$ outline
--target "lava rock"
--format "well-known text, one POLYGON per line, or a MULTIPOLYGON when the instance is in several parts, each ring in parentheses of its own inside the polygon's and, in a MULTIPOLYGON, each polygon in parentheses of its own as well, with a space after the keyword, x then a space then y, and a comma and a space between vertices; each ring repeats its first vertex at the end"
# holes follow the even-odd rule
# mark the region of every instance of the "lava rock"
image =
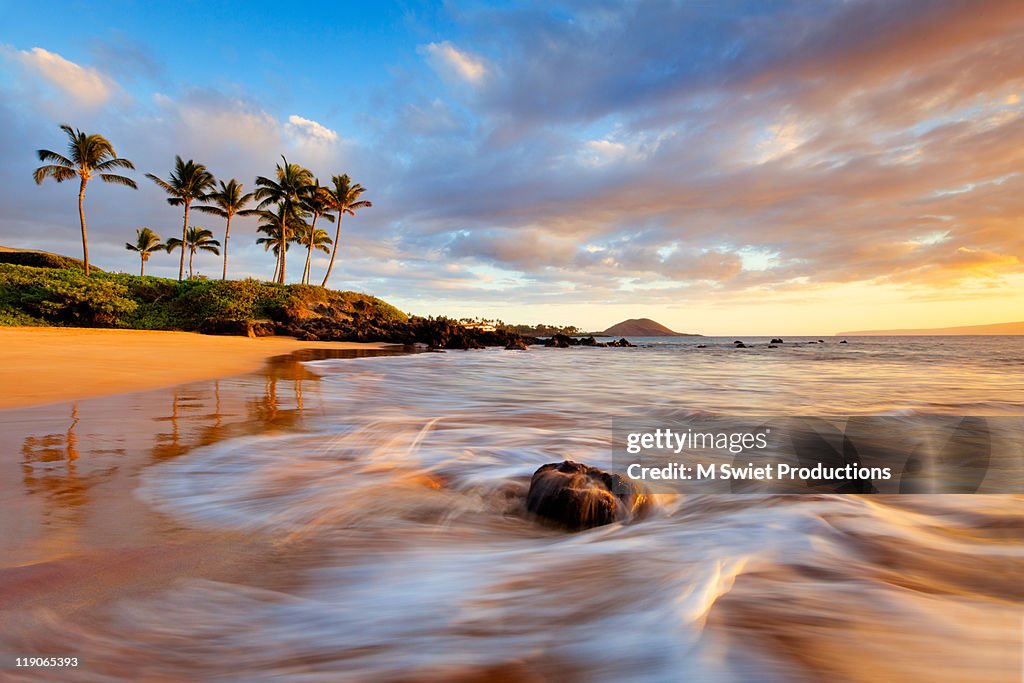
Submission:
POLYGON ((546 347, 559 348, 569 348, 572 344, 572 339, 565 335, 557 334, 548 339, 544 344, 546 347))
POLYGON ((649 492, 638 484, 620 476, 585 464, 567 460, 562 462, 543 465, 533 474, 527 496, 527 511, 572 530, 580 530, 635 519, 650 507, 651 501, 649 492))
POLYGON ((707 348, 707 345, 703 344, 700 344, 695 347, 697 348, 707 348))
POLYGON ((525 341, 521 338, 511 338, 505 347, 506 350, 528 350, 528 347, 525 341))
POLYGON ((838 343, 842 344, 846 344, 849 343, 845 340, 843 340, 838 343))
POLYGON ((785 342, 780 338, 775 338, 771 339, 770 344, 781 344, 785 342))
POLYGON ((742 342, 736 342, 735 344, 735 348, 739 349, 740 348, 749 348, 742 342))
MULTIPOLYGON (((257 337, 271 336, 275 334, 275 326, 272 321, 264 320, 211 319, 204 322, 200 329, 200 333, 212 335, 225 335, 257 337)), ((294 330, 293 336, 301 337, 303 333, 301 330, 294 330)))

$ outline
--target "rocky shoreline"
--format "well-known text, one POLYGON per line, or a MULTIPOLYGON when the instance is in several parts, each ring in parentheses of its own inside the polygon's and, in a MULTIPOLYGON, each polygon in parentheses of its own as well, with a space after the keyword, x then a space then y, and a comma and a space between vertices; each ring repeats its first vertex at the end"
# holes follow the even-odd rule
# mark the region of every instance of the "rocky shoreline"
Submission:
POLYGON ((444 317, 428 318, 414 316, 404 321, 381 318, 371 306, 361 307, 357 303, 352 310, 345 311, 328 304, 319 304, 303 310, 282 313, 279 319, 249 320, 212 320, 199 331, 209 334, 221 334, 257 337, 276 335, 291 336, 304 341, 382 342, 407 345, 422 345, 432 350, 465 350, 502 347, 508 350, 526 350, 533 345, 553 348, 586 347, 630 347, 634 345, 624 338, 607 342, 598 341, 594 336, 577 337, 561 334, 544 337, 529 336, 506 330, 483 330, 467 327, 456 321, 444 317))

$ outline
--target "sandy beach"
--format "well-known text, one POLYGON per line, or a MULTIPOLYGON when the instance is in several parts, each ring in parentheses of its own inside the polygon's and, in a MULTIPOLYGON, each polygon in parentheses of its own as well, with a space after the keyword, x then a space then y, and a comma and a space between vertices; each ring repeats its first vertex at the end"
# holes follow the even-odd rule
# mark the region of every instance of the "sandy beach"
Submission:
POLYGON ((23 407, 153 389, 258 370, 270 358, 305 349, 370 349, 385 348, 390 345, 347 342, 304 342, 288 337, 251 338, 207 335, 185 332, 106 329, 14 327, 0 329, 0 385, 5 389, 0 395, 0 409, 23 407))

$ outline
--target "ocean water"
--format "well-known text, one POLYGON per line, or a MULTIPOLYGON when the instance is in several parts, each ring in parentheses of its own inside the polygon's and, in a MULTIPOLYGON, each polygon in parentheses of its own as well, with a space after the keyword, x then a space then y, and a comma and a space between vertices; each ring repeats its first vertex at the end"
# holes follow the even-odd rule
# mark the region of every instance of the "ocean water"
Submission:
POLYGON ((277 581, 183 579, 171 588, 114 601, 97 620, 53 623, 48 627, 102 657, 107 671, 135 671, 172 680, 407 681, 1021 681, 1024 637, 1024 497, 1009 495, 842 496, 664 495, 649 519, 571 534, 537 524, 522 513, 529 475, 541 464, 567 459, 610 466, 611 419, 659 410, 705 415, 957 415, 1024 416, 1024 337, 850 338, 847 345, 836 339, 787 338, 781 348, 767 349, 768 338, 743 338, 750 348, 734 349, 733 338, 635 338, 636 348, 494 350, 310 361, 302 400, 295 379, 275 382, 273 410, 298 411, 302 419, 274 422, 273 428, 212 441, 146 465, 132 496, 178 526, 255 537, 266 549, 260 569, 277 581))

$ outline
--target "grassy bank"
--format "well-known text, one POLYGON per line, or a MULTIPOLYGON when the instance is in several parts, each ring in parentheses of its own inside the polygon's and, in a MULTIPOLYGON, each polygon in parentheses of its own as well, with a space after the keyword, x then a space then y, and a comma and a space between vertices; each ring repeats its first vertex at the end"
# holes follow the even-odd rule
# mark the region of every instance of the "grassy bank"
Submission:
POLYGON ((355 292, 340 292, 309 285, 283 285, 250 279, 233 281, 208 280, 186 281, 94 271, 90 278, 77 268, 37 267, 0 262, 0 325, 70 326, 236 333, 242 333, 255 322, 269 326, 294 323, 313 317, 327 317, 339 321, 357 320, 380 325, 403 323, 408 319, 405 314, 380 299, 355 292))

